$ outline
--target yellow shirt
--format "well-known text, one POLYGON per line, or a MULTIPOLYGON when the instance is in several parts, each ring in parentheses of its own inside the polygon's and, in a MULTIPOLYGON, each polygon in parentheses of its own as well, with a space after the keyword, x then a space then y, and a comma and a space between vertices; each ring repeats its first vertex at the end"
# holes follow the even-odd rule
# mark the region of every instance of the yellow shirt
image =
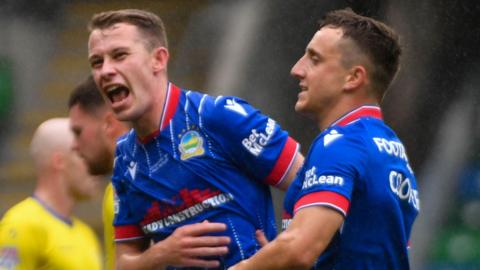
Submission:
POLYGON ((104 244, 106 263, 105 268, 108 270, 114 270, 115 268, 114 260, 115 258, 114 232, 113 222, 114 216, 114 196, 113 187, 111 183, 109 183, 105 191, 103 201, 103 217, 104 239, 104 244))
POLYGON ((69 221, 61 217, 34 198, 27 198, 7 211, 0 223, 0 270, 28 270, 32 269, 45 270, 78 270, 82 269, 97 270, 102 268, 100 245, 92 229, 78 219, 74 217, 69 221))

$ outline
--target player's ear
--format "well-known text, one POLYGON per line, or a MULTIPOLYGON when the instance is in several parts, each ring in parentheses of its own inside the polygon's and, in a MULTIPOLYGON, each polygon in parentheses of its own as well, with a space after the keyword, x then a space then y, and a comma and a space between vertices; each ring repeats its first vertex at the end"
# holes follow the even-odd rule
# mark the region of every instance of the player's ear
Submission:
POLYGON ((367 73, 367 71, 364 66, 360 65, 357 65, 350 68, 346 77, 345 83, 344 85, 344 89, 348 91, 351 91, 360 87, 361 86, 366 84, 368 80, 367 73))
POLYGON ((54 168, 58 170, 60 170, 65 166, 65 162, 66 154, 59 151, 57 151, 53 153, 50 158, 51 158, 51 163, 54 168))
POLYGON ((152 66, 154 73, 159 72, 167 69, 168 60, 169 58, 169 54, 168 49, 162 46, 160 47, 154 48, 152 52, 153 56, 152 66))

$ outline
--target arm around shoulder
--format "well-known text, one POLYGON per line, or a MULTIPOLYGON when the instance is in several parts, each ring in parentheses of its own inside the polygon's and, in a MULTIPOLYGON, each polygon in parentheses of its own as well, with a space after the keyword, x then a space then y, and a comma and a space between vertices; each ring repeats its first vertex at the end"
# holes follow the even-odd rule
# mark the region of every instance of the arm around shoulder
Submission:
POLYGON ((249 259, 245 260, 234 266, 229 270, 246 270, 250 269, 254 270, 281 269, 310 269, 316 260, 326 248, 335 234, 338 230, 345 219, 339 212, 330 208, 322 206, 313 206, 299 210, 286 231, 280 234, 276 239, 265 246, 257 253, 249 259))

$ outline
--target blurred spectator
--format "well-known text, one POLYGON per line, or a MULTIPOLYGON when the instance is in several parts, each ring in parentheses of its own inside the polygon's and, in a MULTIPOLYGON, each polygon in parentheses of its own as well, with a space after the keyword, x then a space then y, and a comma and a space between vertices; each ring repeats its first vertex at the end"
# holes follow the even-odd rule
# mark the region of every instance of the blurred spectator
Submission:
POLYGON ((27 198, 14 206, 6 213, 0 223, 0 269, 65 269, 74 270, 87 269, 94 270, 101 269, 101 254, 98 241, 92 229, 72 215, 75 205, 80 201, 92 197, 98 190, 96 179, 89 175, 85 164, 78 154, 71 149, 73 135, 69 129, 69 121, 65 118, 57 118, 48 120, 41 124, 33 135, 30 151, 33 160, 37 178, 36 186, 32 196, 27 198))
MULTIPOLYGON (((74 138, 73 149, 78 152, 85 161, 88 167, 89 172, 93 175, 102 175, 110 178, 113 170, 113 162, 117 138, 128 131, 128 124, 117 120, 106 104, 90 75, 86 80, 76 87, 70 96, 68 104, 69 108, 70 126, 74 134, 74 138)), ((114 213, 114 192, 110 181, 104 193, 102 208, 105 260, 105 266, 106 270, 111 270, 115 269, 115 251, 113 225, 114 213)))

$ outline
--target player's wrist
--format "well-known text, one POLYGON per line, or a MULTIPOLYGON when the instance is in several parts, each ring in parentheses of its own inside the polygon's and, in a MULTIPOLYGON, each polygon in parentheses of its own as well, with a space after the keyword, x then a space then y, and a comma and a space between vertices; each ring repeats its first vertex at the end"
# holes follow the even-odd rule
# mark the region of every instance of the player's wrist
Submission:
POLYGON ((166 269, 169 264, 169 259, 170 255, 168 251, 170 250, 167 246, 168 243, 167 240, 163 240, 165 241, 160 241, 149 247, 142 255, 144 260, 149 264, 149 268, 147 269, 152 269, 161 270, 166 269))

